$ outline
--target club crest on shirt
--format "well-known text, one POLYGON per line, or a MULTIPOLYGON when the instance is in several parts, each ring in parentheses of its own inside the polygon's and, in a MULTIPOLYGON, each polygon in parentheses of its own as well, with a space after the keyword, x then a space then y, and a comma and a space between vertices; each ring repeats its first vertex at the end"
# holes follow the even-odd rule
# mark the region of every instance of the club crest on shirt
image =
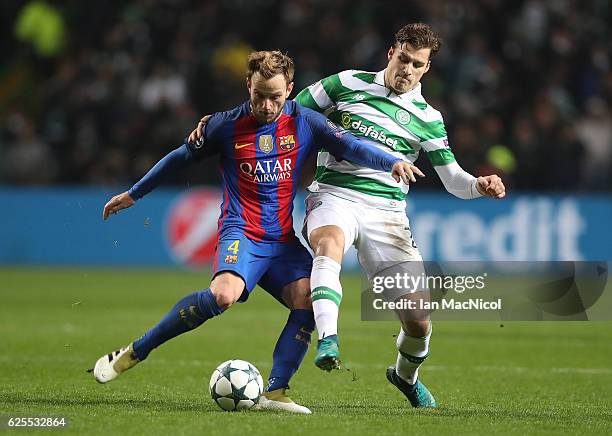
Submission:
POLYGON ((261 135, 259 138, 259 147, 262 152, 266 153, 270 153, 273 149, 274 148, 272 135, 261 135))
POLYGON ((400 109, 396 112, 395 117, 396 119, 400 124, 407 125, 410 123, 410 119, 411 119, 410 113, 405 110, 401 109, 400 109))
POLYGON ((351 122, 352 121, 350 113, 346 112, 343 112, 341 118, 341 122, 342 126, 346 129, 350 128, 351 122))
POLYGON ((284 151, 288 151, 294 148, 295 146, 295 140, 294 135, 287 135, 285 136, 279 136, 278 139, 278 144, 280 148, 284 151))
POLYGON ((225 263, 228 264, 236 264, 238 260, 238 256, 236 255, 227 255, 225 258, 225 263))

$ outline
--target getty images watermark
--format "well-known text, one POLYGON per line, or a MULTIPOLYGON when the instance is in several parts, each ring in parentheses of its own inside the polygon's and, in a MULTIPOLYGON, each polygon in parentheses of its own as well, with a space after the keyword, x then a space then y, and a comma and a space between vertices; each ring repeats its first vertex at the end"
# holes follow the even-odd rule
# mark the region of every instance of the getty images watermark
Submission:
POLYGON ((420 292, 426 292, 431 289, 443 289, 447 292, 454 292, 460 294, 472 290, 485 290, 487 273, 475 276, 469 275, 445 276, 427 275, 423 273, 416 276, 408 272, 397 272, 393 275, 378 275, 373 278, 372 293, 381 294, 381 298, 374 298, 373 303, 374 310, 425 310, 429 311, 442 310, 500 310, 502 306, 502 297, 494 300, 489 300, 482 298, 469 298, 465 299, 449 298, 438 301, 427 299, 422 296, 418 298, 400 298, 393 301, 386 301, 382 294, 391 291, 402 295, 420 292))
POLYGON ((396 263, 382 262, 375 269, 377 273, 363 281, 362 302, 362 320, 391 320, 399 317, 405 320, 437 319, 456 320, 567 320, 612 319, 612 291, 608 283, 608 264, 604 262, 450 262, 445 263, 423 262, 396 263))

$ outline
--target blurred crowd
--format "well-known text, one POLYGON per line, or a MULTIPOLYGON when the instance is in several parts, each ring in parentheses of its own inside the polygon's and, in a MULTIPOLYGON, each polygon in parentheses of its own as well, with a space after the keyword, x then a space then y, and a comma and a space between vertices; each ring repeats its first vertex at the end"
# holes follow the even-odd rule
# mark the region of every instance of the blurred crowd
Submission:
MULTIPOLYGON (((386 66, 386 53, 396 30, 409 22, 422 21, 430 24, 445 41, 423 81, 423 96, 444 115, 451 146, 463 168, 475 174, 499 173, 513 189, 563 191, 612 190, 612 3, 608 0, 443 1, 363 0, 226 0, 222 1, 142 0, 97 2, 37 0, 22 2, 1 2, 2 66, 0 73, 0 184, 95 184, 128 186, 166 153, 180 144, 202 115, 235 106, 247 97, 244 80, 246 55, 253 49, 282 49, 296 60, 296 91, 327 75, 351 68, 378 71, 386 66)), ((170 181, 181 184, 217 183, 216 161, 208 160, 170 181)), ((432 187, 440 185, 424 157, 416 163, 429 175, 418 184, 432 187)))

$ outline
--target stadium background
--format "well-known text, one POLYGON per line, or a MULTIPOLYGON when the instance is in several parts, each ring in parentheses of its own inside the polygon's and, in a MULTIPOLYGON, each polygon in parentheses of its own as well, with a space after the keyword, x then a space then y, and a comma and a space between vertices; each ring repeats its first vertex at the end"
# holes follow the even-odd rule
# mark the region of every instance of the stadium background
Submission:
MULTIPOLYGON (((409 1, 233 0, 219 1, 153 0, 92 2, 42 1, 6 1, 0 4, 0 193, 0 292, 2 318, 0 325, 8 350, 19 351, 30 364, 36 352, 31 337, 41 338, 71 354, 71 366, 86 366, 90 360, 151 325, 178 296, 207 282, 207 256, 214 240, 219 197, 216 164, 212 159, 179 175, 131 209, 103 223, 100 211, 110 196, 126 189, 166 152, 180 144, 201 115, 234 106, 245 99, 244 59, 252 49, 282 49, 295 59, 297 90, 327 75, 349 68, 380 70, 386 65, 386 52, 395 31, 407 22, 427 21, 445 41, 423 81, 423 96, 443 113, 453 151, 462 167, 476 175, 498 173, 510 191, 505 201, 460 201, 447 194, 424 157, 417 162, 427 176, 411 188, 409 211, 416 240, 427 259, 438 260, 612 260, 612 49, 612 6, 609 1, 409 1), (79 350, 77 337, 89 342, 95 323, 110 318, 119 324, 79 350), (134 313, 105 297, 107 293, 132 305, 134 313), (9 336, 22 328, 23 318, 30 321, 20 335, 9 336)), ((0 359, 7 401, 0 412, 57 410, 79 415, 79 403, 63 402, 52 393, 63 391, 49 375, 64 368, 56 349, 46 349, 53 358, 35 369, 46 387, 33 393, 22 387, 31 374, 22 372, 23 364, 0 359)), ((569 333, 591 344, 590 363, 599 381, 572 373, 584 389, 612 381, 608 357, 610 335, 601 327, 552 327, 534 332, 551 347, 541 366, 554 365, 571 349, 561 346, 569 333)), ((524 352, 540 354, 543 345, 526 339, 533 327, 516 327, 512 339, 495 337, 484 324, 451 328, 459 332, 489 336, 491 350, 500 341, 521 338, 524 352)), ((256 309, 269 315, 275 333, 283 311, 264 312, 270 301, 258 296, 252 306, 228 315, 228 324, 255 317, 256 309)), ((507 431, 520 431, 522 424, 544 423, 551 415, 524 415, 516 411, 509 414, 507 431)), ((273 336, 271 332, 262 350, 251 348, 243 356, 266 369, 273 336)), ((343 322, 361 332, 357 305, 349 295, 343 322)), ((438 356, 471 358, 440 338, 438 356)), ((345 281, 358 288, 354 255, 345 263, 345 281)), ((187 406, 174 397, 157 408, 180 414, 187 406)), ((570 410, 561 408, 557 417, 567 425, 582 425, 570 410)), ((305 379, 319 375, 306 368, 298 380, 301 391, 317 398, 318 392, 304 389, 305 379)), ((509 366, 529 366, 513 354, 498 356, 509 366)), ((76 391, 87 403, 92 386, 80 381, 76 391)), ((176 371, 196 385, 193 364, 176 371)), ((227 357, 213 351, 202 372, 227 357)), ((532 378, 552 385, 560 381, 536 372, 532 378)), ((112 401, 105 397, 98 405, 116 414, 112 401)), ((202 389, 184 392, 185 398, 200 399, 202 389)), ((160 377, 170 374, 163 364, 152 367, 160 377)), ((169 345, 165 366, 180 345, 169 345)), ((299 197, 295 222, 299 229, 302 205, 299 197)), ((91 431, 97 420, 91 418, 81 430, 91 431)), ((455 383, 458 377, 446 368, 447 381, 455 383)), ((162 389, 148 391, 152 397, 168 393, 162 389)), ((596 433, 604 428, 596 422, 589 428, 596 433)), ((490 369, 492 385, 501 375, 490 369)), ((180 343, 196 346, 196 336, 180 343)), ((574 355, 574 367, 585 363, 574 355)), ((350 358, 360 363, 357 350, 350 358)), ((594 416, 610 419, 597 410, 594 416)), ((492 412, 484 418, 500 417, 492 412)))
MULTIPOLYGON (((385 53, 395 31, 405 22, 420 20, 430 23, 445 41, 423 83, 425 97, 444 114, 451 146, 462 167, 476 175, 499 173, 511 193, 505 202, 459 202, 446 195, 436 175, 424 157, 418 163, 428 176, 413 187, 410 204, 416 239, 427 258, 435 260, 480 259, 507 260, 610 259, 612 233, 601 217, 612 216, 609 196, 612 185, 612 70, 609 44, 611 9, 608 1, 443 2, 257 1, 193 2, 176 0, 117 2, 2 2, 2 50, 4 57, 0 80, 0 180, 3 203, 11 211, 2 218, 1 263, 123 264, 174 265, 168 241, 169 223, 174 196, 195 185, 218 186, 219 178, 214 159, 169 181, 176 193, 150 198, 126 214, 126 221, 97 222, 97 213, 109 195, 126 189, 169 150, 180 144, 201 115, 234 106, 245 98, 244 58, 251 49, 280 48, 296 58, 296 84, 298 90, 322 77, 347 68, 378 70, 386 65, 385 53), (149 222, 148 232, 132 245, 133 228, 136 221, 149 222), (145 207, 157 200, 154 211, 145 207)), ((214 235, 215 219, 210 219, 208 232, 199 231, 204 245, 214 235)), ((312 172, 306 172, 302 185, 306 186, 312 172)))

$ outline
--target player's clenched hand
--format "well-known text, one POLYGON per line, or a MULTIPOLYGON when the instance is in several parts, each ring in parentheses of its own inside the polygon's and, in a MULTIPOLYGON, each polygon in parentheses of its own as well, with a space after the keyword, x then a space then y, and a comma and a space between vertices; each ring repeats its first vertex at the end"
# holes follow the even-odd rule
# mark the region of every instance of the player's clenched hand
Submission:
POLYGON ((506 192, 505 187, 500 177, 496 175, 489 175, 491 176, 478 177, 476 186, 478 190, 482 195, 500 199, 504 197, 506 192))
POLYGON ((120 210, 131 207, 135 202, 127 191, 113 197, 108 201, 104 207, 103 214, 103 219, 107 220, 110 215, 118 213, 120 210))
POLYGON ((409 182, 416 182, 415 174, 421 177, 426 177, 419 168, 405 161, 397 161, 392 168, 392 176, 398 183, 401 179, 405 184, 409 184, 409 182))
POLYGON ((201 118, 197 126, 191 133, 188 138, 188 142, 192 144, 194 144, 199 140, 202 138, 202 134, 204 127, 212 115, 205 115, 205 116, 201 118))

